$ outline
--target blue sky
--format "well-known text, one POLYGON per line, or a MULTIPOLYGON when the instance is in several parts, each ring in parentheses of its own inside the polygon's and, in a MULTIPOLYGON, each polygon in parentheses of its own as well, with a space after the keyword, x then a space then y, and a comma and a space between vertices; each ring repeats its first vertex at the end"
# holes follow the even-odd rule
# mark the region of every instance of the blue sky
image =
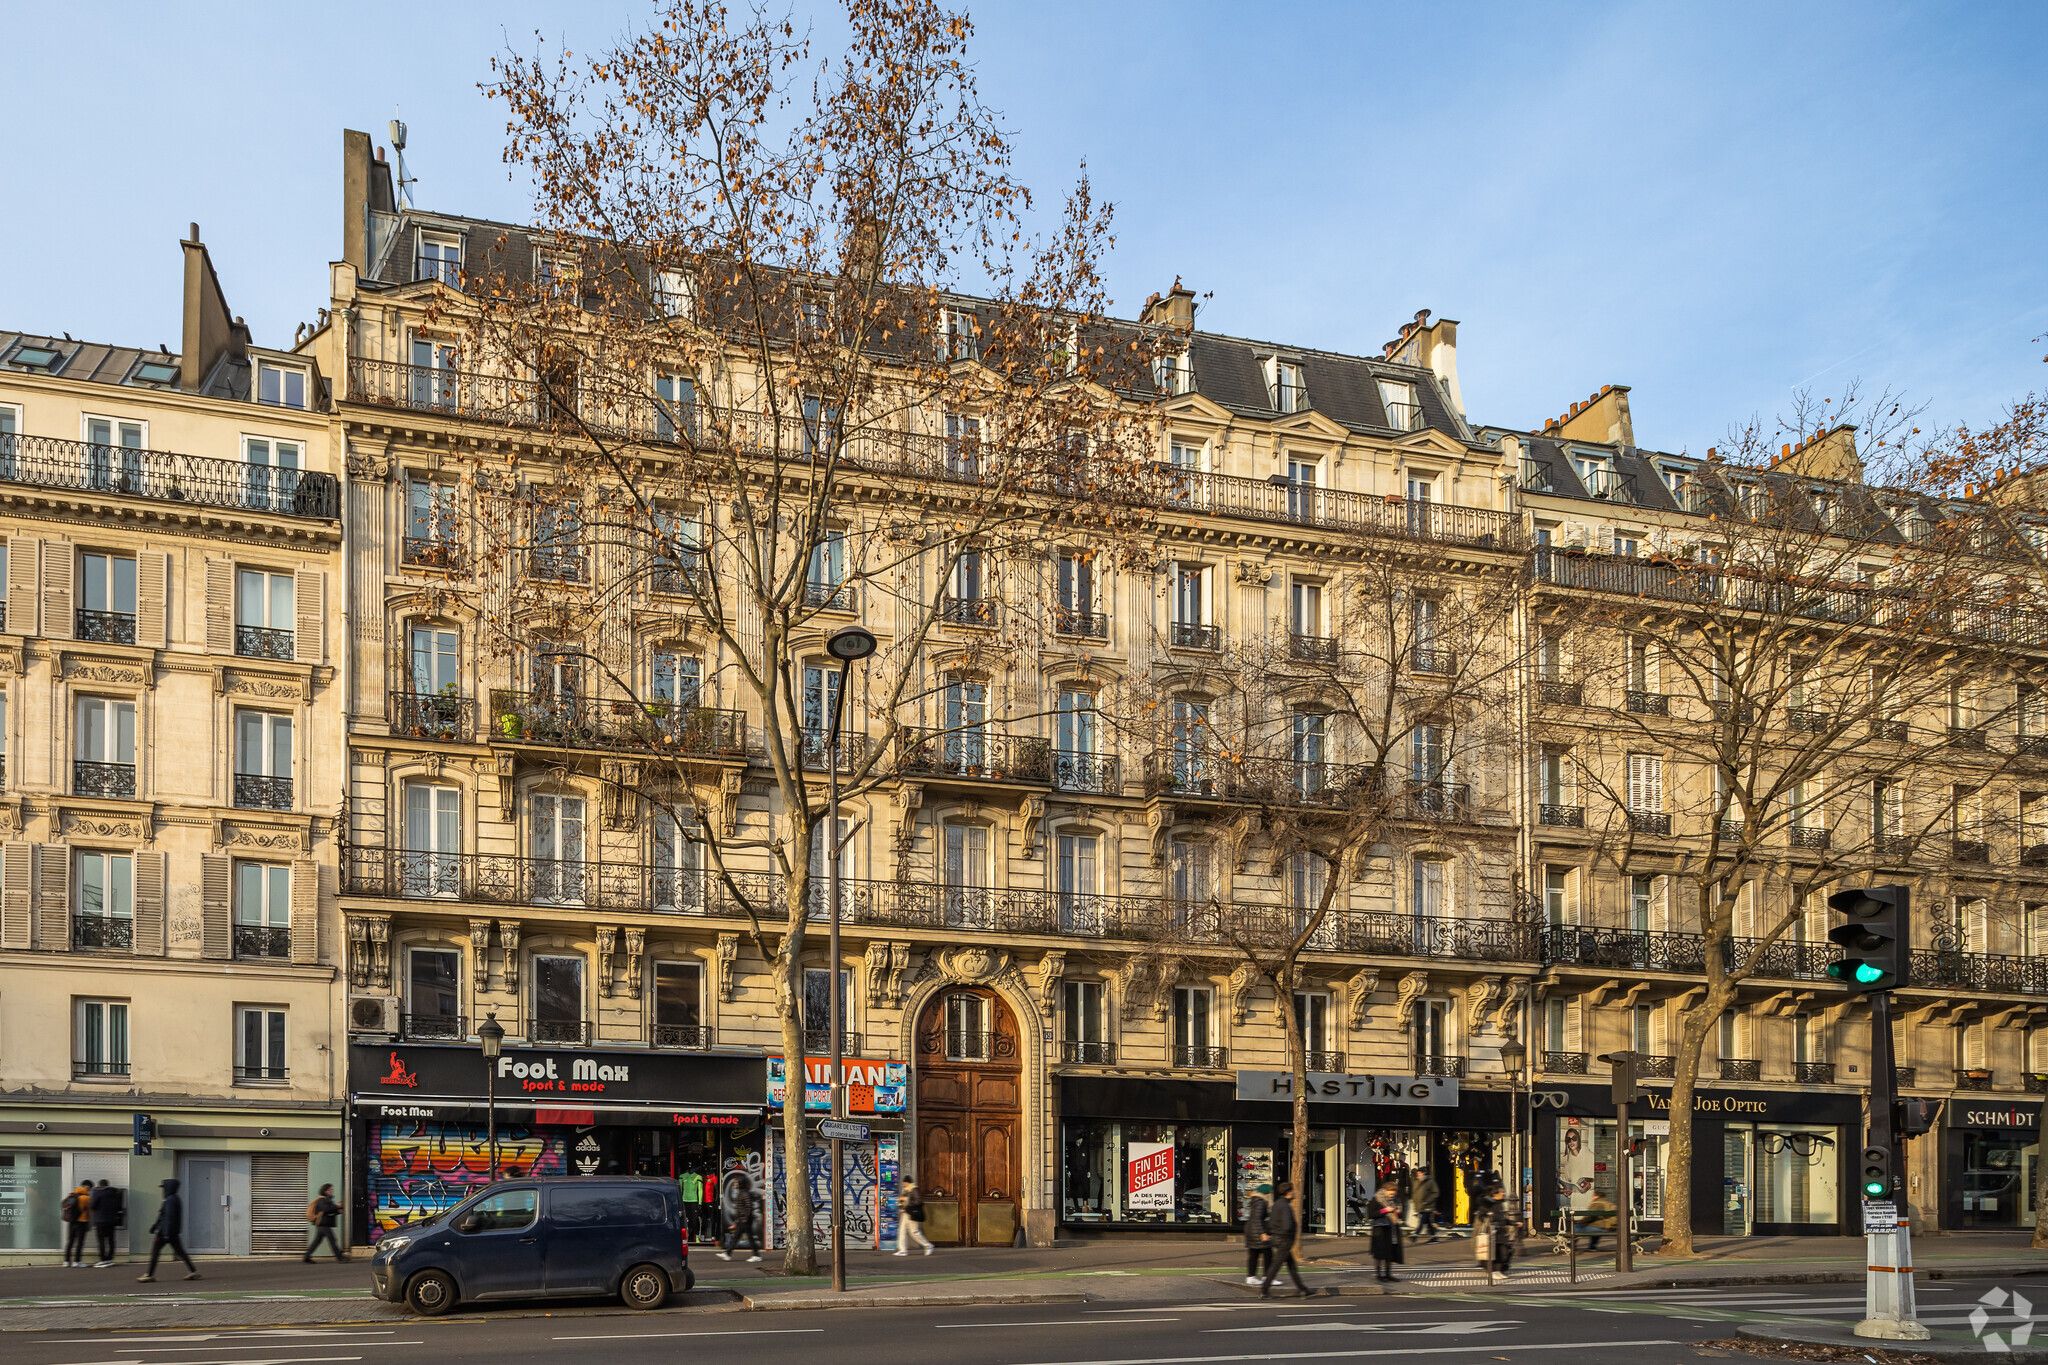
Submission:
MULTIPOLYGON (((1640 442, 1703 449, 1746 414, 1780 412, 1794 386, 1894 385, 1929 403, 1931 420, 1982 419, 2040 382, 2048 323, 2047 6, 2018 4, 1109 4, 1035 0, 976 7, 983 93, 1018 133, 1020 172, 1052 201, 1086 158, 1099 194, 1118 204, 1119 243, 1109 274, 1121 312, 1178 276, 1205 295, 1204 327, 1299 344, 1373 353, 1419 307, 1460 320, 1463 392, 1475 420, 1528 427, 1606 383, 1628 384, 1640 442)), ((0 217, 0 325, 153 346, 178 340, 178 238, 198 219, 233 303, 265 344, 283 344, 324 299, 326 261, 339 253, 340 130, 406 117, 423 205, 518 219, 526 201, 501 164, 502 119, 474 90, 493 53, 540 30, 587 48, 647 11, 635 3, 247 7, 209 4, 64 6, 0 0, 0 73, 15 113, 6 161, 10 210, 0 217)))

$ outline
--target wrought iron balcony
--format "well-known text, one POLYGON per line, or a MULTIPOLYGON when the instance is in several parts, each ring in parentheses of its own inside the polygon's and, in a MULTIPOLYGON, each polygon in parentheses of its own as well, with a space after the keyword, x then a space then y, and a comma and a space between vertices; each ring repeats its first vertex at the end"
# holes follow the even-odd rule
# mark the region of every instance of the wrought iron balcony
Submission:
POLYGON ((1715 698, 1710 701, 1709 705, 1718 721, 1727 721, 1732 718, 1736 724, 1745 725, 1754 723, 1758 715, 1758 710, 1755 704, 1747 702, 1737 703, 1727 698, 1715 698))
POLYGON ((854 587, 851 583, 810 580, 804 586, 803 603, 804 609, 832 611, 853 614, 856 610, 856 597, 854 587))
POLYGON ((1640 1077, 1656 1079, 1675 1079, 1676 1057, 1669 1055, 1638 1054, 1636 1064, 1636 1074, 1640 1077))
POLYGON ((1588 1075, 1589 1054, 1582 1051, 1546 1051, 1540 1053, 1539 1072, 1548 1074, 1569 1075, 1588 1075))
POLYGON ((1721 1058, 1719 1065, 1719 1078, 1723 1080, 1736 1081, 1755 1081, 1761 1078, 1761 1061, 1756 1059, 1721 1058))
POLYGON ((591 1021, 576 1019, 533 1019, 529 1020, 527 1042, 534 1043, 588 1045, 591 1034, 591 1021))
POLYGON ((73 766, 73 795, 112 798, 133 798, 136 794, 136 769, 133 763, 111 763, 76 759, 73 766))
MULTIPOLYGON (((2039 867, 2048 866, 2048 842, 2029 841, 2023 843, 2020 855, 2020 862, 2023 867, 2039 867)), ((2038 839, 2040 831, 2030 831, 2030 838, 2038 839)), ((0 766, 0 776, 4 776, 4 766, 0 766)), ((0 764, 4 764, 4 760, 0 760, 0 764)))
POLYGON ((1412 784, 1405 793, 1405 812, 1411 819, 1461 821, 1470 819, 1470 785, 1437 782, 1412 784))
POLYGON ((966 1030, 947 1028, 943 1035, 944 1058, 948 1061, 990 1061, 994 1055, 996 1037, 993 1032, 982 1030, 966 1030))
POLYGON ((1209 651, 1217 651, 1221 647, 1220 627, 1215 625, 1183 622, 1170 623, 1168 643, 1170 648, 1209 651))
POLYGON ((697 1050, 708 1049, 713 1045, 715 1035, 712 1026, 700 1024, 691 1025, 655 1024, 653 1031, 653 1046, 697 1050))
POLYGON ((1955 839, 1950 842, 1950 862, 1958 864, 1983 864, 1989 862, 1989 844, 1985 841, 1979 840, 1955 839))
POLYGON ((452 537, 426 536, 406 536, 402 544, 402 562, 406 567, 458 573, 465 566, 461 544, 452 537))
POLYGON ((291 932, 289 926, 270 926, 247 924, 235 924, 232 935, 234 956, 239 959, 289 959, 291 952, 291 932))
POLYGON ((1106 640, 1109 632, 1109 616, 1103 613, 1056 604, 1053 610, 1054 629, 1057 634, 1089 639, 1106 640))
POLYGON ((1341 1073, 1344 1069, 1344 1054, 1340 1051, 1324 1049, 1304 1051, 1305 1069, 1310 1072, 1333 1073, 1341 1073))
POLYGON ((468 741, 474 736, 476 725, 476 701, 442 693, 395 692, 391 694, 393 736, 443 741, 468 741))
POLYGON ((1905 743, 1910 739, 1910 727, 1908 722, 1902 719, 1881 718, 1871 720, 1869 733, 1872 740, 1880 742, 1905 743))
POLYGON ((2021 734, 2015 737, 2014 751, 2016 756, 2032 758, 2048 757, 2048 735, 2036 734, 2021 734))
POLYGON ((1050 741, 1042 737, 1009 735, 986 726, 946 730, 909 726, 899 734, 899 770, 907 776, 948 777, 995 782, 1050 785, 1052 778, 1052 750, 1050 741))
POLYGON ((1539 817, 1541 825, 1557 827, 1583 828, 1585 823, 1585 807, 1547 804, 1540 804, 1539 809, 1539 817))
POLYGON ((137 637, 135 613, 77 609, 74 614, 74 636, 80 641, 134 645, 137 637))
POLYGON ((1664 694, 1632 689, 1625 692, 1625 709, 1630 713, 1650 715, 1669 716, 1669 697, 1664 694))
POLYGON ((1551 679, 1539 679, 1536 685, 1539 702, 1558 705, 1579 706, 1583 704, 1583 687, 1580 682, 1551 679))
MULTIPOLYGON (((1147 756, 1143 778, 1146 796, 1218 800, 1250 804, 1339 805, 1365 794, 1383 795, 1377 766, 1254 756, 1227 760, 1213 755, 1166 748, 1147 756)), ((1426 784, 1438 796, 1420 796, 1418 810, 1432 802, 1447 803, 1466 789, 1426 784)))
POLYGON ((959 597, 948 595, 941 600, 939 618, 941 624, 960 627, 993 628, 996 624, 998 609, 997 599, 991 596, 959 597))
POLYGON ((408 1014, 401 1015, 401 1035, 408 1041, 461 1041, 469 1037, 468 1018, 460 1014, 408 1014))
POLYGON ((1172 1064, 1175 1068, 1209 1070, 1220 1070, 1226 1067, 1226 1050, 1220 1047, 1175 1045, 1172 1049, 1172 1064))
POLYGON ((1793 1080, 1799 1084, 1834 1084, 1836 1077, 1836 1065, 1830 1062, 1796 1061, 1793 1064, 1793 1080))
POLYGON ((2035 994, 2048 993, 2048 956, 1984 954, 1939 948, 1914 950, 1911 956, 1910 979, 1912 985, 1957 988, 1980 991, 2035 994))
POLYGON ((1990 1091, 1995 1088, 1993 1072, 1988 1068, 1967 1068, 1954 1070, 1953 1075, 1954 1079, 1953 1088, 1958 1091, 1990 1091))
POLYGON ((1411 652, 1410 665, 1412 672, 1425 675, 1448 676, 1455 674, 1457 667, 1457 656, 1444 648, 1418 646, 1411 652))
MULTIPOLYGON (((806 770, 825 771, 831 759, 829 734, 821 730, 806 730, 801 733, 800 748, 801 761, 806 770)), ((866 762, 871 743, 871 737, 863 734, 841 734, 836 763, 841 772, 853 772, 866 762)))
POLYGON ((1115 1065, 1115 1045, 1109 1042, 1064 1040, 1061 1047, 1061 1060, 1067 1064, 1089 1065, 1115 1065))
POLYGON ((681 561, 658 561, 650 572, 649 589, 656 594, 680 597, 694 597, 702 594, 708 586, 708 569, 698 555, 681 561))
POLYGON ((1628 814, 1632 832, 1657 836, 1670 836, 1672 827, 1671 816, 1667 813, 1637 810, 1631 810, 1628 814))
POLYGON ((1335 665, 1338 657, 1338 644, 1335 638, 1301 633, 1292 633, 1289 638, 1289 656, 1295 661, 1335 665))
POLYGON ((234 1069, 234 1080, 236 1084, 265 1083, 283 1083, 289 1080, 289 1070, 285 1067, 271 1067, 260 1065, 237 1065, 234 1069))
POLYGON ((130 1065, 127 1059, 74 1059, 72 1069, 73 1078, 92 1079, 123 1077, 130 1075, 130 1065))
POLYGON ((1834 714, 1823 709, 1806 707, 1789 708, 1786 714, 1788 728, 1795 732, 1806 733, 1825 733, 1834 723, 1834 714))
POLYGON ((572 694, 497 690, 490 695, 491 742, 626 752, 652 752, 718 760, 745 761, 748 753, 748 724, 744 712, 669 701, 634 702, 622 699, 601 700, 572 694))
POLYGON ((2027 1093, 2041 1094, 2048 1093, 2048 1072, 2029 1071, 2022 1074, 2023 1088, 2027 1093))
POLYGON ((1917 1083, 1917 1067, 1894 1067, 1894 1086, 1901 1088, 1914 1088, 1917 1083))
POLYGON ((235 627, 235 651, 238 656, 261 658, 289 662, 295 658, 295 631, 242 625, 235 627))
POLYGON ((1902 864, 1912 856, 1914 840, 1910 836, 1900 835, 1875 835, 1871 840, 1873 856, 1882 863, 1902 864))
POLYGON ((237 808, 288 811, 293 808, 293 778, 254 774, 235 773, 233 779, 233 803, 237 808))
POLYGON ((1068 792, 1109 795, 1119 793, 1122 788, 1116 756, 1091 753, 1081 753, 1055 750, 1052 759, 1053 786, 1057 790, 1068 792))
POLYGON ((574 584, 586 581, 588 561, 584 551, 571 547, 536 547, 525 550, 525 574, 530 580, 574 584))
POLYGON ((70 490, 99 497, 113 495, 155 502, 224 508, 299 518, 334 520, 339 517, 339 483, 332 475, 251 465, 242 461, 190 456, 168 452, 122 448, 29 435, 0 437, 0 482, 70 490))
MULTIPOLYGON (((817 1029, 806 1028, 804 1035, 804 1049, 808 1056, 829 1056, 832 1049, 832 1035, 829 1028, 817 1029)), ((861 1034, 853 1030, 841 1033, 840 1048, 842 1056, 858 1056, 862 1051, 861 1034)))
POLYGON ((1460 1079, 1465 1073, 1465 1059, 1461 1056, 1418 1056, 1414 1059, 1416 1077, 1460 1079))
POLYGON ((1950 745, 1957 750, 1980 752, 1988 749, 1988 738, 1985 730, 1981 727, 1970 727, 1950 725, 1948 731, 1950 745))
POLYGON ((71 942, 74 949, 88 951, 130 951, 133 947, 133 919, 128 917, 99 914, 74 913, 71 918, 71 942))
POLYGON ((1788 830, 1788 842, 1792 847, 1814 850, 1827 850, 1831 843, 1831 831, 1825 828, 1802 825, 1795 825, 1788 830))

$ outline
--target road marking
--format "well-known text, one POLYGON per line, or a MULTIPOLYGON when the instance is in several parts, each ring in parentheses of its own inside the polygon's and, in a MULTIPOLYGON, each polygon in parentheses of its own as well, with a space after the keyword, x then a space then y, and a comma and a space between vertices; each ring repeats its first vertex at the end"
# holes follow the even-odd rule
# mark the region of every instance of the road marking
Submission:
MULTIPOLYGON (((996 1328, 1062 1325, 1111 1325, 1099 1323, 1091 1319, 934 1324, 935 1328, 996 1328)), ((1154 1323, 1178 1321, 1173 1317, 1149 1317, 1145 1318, 1120 1318, 1119 1323, 1154 1323)), ((1145 1310, 1126 1310, 1136 1312, 1145 1310)))
POLYGON ((620 1334, 554 1337, 555 1341, 573 1341, 646 1339, 684 1337, 740 1335, 803 1334, 825 1332, 823 1328, 807 1329, 765 1329, 620 1334))
POLYGON ((1504 1345, 1500 1343, 1450 1347, 1397 1347, 1353 1350, 1112 1359, 1080 1361, 1035 1362, 1030 1365, 1229 1365, 1233 1362, 1305 1360, 1482 1353, 1492 1353, 1507 1349, 1517 1353, 1566 1350, 1602 1350, 1681 1344, 1672 1339, 1619 1340, 1504 1345))
MULTIPOLYGON (((350 1362, 363 1360, 360 1355, 323 1357, 281 1357, 264 1360, 221 1360, 183 1363, 183 1365, 326 1365, 331 1362, 350 1362)), ((68 1362, 64 1365, 143 1365, 138 1361, 131 1358, 111 1361, 77 1362, 68 1362)))
MULTIPOLYGON (((392 1336, 396 1329, 252 1329, 239 1331, 124 1338, 101 1337, 81 1339, 59 1339, 51 1344, 116 1344, 132 1342, 154 1344, 166 1342, 205 1342, 232 1337, 238 1339, 253 1337, 271 1338, 286 1337, 312 1337, 324 1339, 347 1337, 392 1336)), ((275 1346, 274 1340, 261 1343, 275 1346)))
POLYGON ((1450 1335, 1479 1334, 1503 1331, 1522 1324, 1521 1320, 1433 1320, 1421 1323, 1309 1322, 1231 1329, 1207 1329, 1206 1334, 1254 1332, 1344 1331, 1450 1335))
MULTIPOLYGON (((185 1352, 228 1349, 237 1350, 276 1350, 280 1344, 273 1340, 240 1345, 220 1342, 204 1346, 160 1346, 145 1344, 132 1347, 130 1352, 136 1354, 181 1353, 185 1352)), ((334 1343, 377 1347, 422 1345, 424 1340, 410 1341, 388 1341, 338 1342, 334 1343)), ((100 1344, 75 1340, 65 1344, 100 1344)), ((180 1362, 179 1365, 197 1365, 192 1362, 180 1362)))

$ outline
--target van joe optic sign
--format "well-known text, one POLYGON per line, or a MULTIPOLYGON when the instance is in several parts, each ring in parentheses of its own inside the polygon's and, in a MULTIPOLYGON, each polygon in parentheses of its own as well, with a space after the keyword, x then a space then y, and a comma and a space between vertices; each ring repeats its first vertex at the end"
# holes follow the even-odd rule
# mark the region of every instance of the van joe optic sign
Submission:
MULTIPOLYGON (((1392 1104, 1455 1108, 1459 1100, 1459 1083, 1456 1078, 1420 1077, 1311 1072, 1306 1076, 1308 1101, 1365 1104, 1392 1104)), ((1237 1073, 1237 1098, 1241 1101, 1292 1101, 1293 1078, 1289 1072, 1245 1070, 1237 1073)))

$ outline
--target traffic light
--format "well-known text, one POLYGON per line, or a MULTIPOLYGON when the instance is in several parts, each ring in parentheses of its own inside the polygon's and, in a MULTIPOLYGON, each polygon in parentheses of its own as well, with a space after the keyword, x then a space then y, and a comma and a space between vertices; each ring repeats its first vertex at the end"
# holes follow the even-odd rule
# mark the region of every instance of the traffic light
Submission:
POLYGON ((1932 1131, 1941 1105, 1940 1101, 1924 1098, 1906 1098, 1895 1103, 1894 1133, 1902 1137, 1917 1137, 1932 1131))
POLYGON ((1860 1185, 1862 1197, 1869 1200, 1881 1200, 1889 1198, 1893 1191, 1892 1163, 1890 1149, 1880 1146, 1870 1146, 1862 1150, 1860 1185))
POLYGON ((1884 885, 1835 893, 1828 898, 1829 909, 1845 916, 1846 922, 1829 931, 1829 940, 1843 948, 1847 955, 1826 967, 1827 976, 1862 994, 1889 991, 1907 984, 1910 947, 1910 889, 1901 885, 1884 885))
POLYGON ((132 1117, 132 1155, 149 1156, 155 1133, 155 1124, 152 1116, 146 1113, 134 1113, 132 1117))

